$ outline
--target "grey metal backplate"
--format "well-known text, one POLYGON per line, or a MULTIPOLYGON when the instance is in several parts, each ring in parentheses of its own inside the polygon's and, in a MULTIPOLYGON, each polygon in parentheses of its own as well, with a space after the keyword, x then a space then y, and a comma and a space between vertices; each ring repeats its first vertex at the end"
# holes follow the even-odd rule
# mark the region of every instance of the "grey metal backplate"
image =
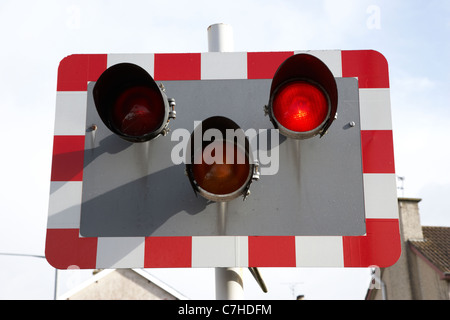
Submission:
MULTIPOLYGON (((298 141, 287 138, 272 130, 270 134, 276 134, 279 139, 278 157, 273 153, 269 164, 266 158, 261 158, 263 170, 267 173, 251 185, 251 194, 245 202, 241 197, 222 205, 208 201, 200 196, 196 197, 186 175, 184 164, 173 164, 171 155, 174 148, 179 151, 181 140, 171 141, 171 135, 185 129, 190 133, 194 128, 194 121, 200 121, 215 115, 222 115, 235 121, 244 131, 248 129, 273 129, 268 117, 264 116, 263 107, 268 102, 271 80, 229 80, 163 81, 167 95, 176 99, 177 118, 170 122, 171 132, 152 141, 132 144, 112 134, 98 117, 92 97, 93 82, 88 85, 88 94, 86 127, 96 124, 98 130, 86 132, 80 231, 84 237, 198 236, 231 235, 235 236, 256 235, 267 236, 306 235, 310 236, 365 235, 365 220, 359 114, 359 97, 357 80, 352 78, 337 78, 339 96, 338 117, 324 137, 298 141)), ((267 136, 259 135, 259 142, 267 136)))

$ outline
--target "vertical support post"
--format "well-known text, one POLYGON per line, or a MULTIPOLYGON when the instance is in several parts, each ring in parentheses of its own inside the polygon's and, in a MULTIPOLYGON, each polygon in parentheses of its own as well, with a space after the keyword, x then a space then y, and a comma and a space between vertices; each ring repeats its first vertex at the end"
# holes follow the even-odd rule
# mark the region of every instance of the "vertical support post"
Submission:
MULTIPOLYGON (((244 294, 243 287, 243 273, 242 268, 223 268, 217 267, 215 271, 216 299, 219 300, 238 300, 243 299, 244 294)), ((220 23, 218 24, 213 24, 207 28, 208 36, 208 52, 230 52, 234 51, 234 44, 232 28, 230 25, 220 23)), ((226 203, 218 202, 218 220, 220 224, 219 229, 220 233, 225 234, 227 206, 226 203)))
POLYGON ((230 52, 234 51, 234 46, 233 31, 231 26, 227 24, 221 23, 217 23, 219 24, 214 24, 208 27, 207 31, 208 33, 208 52, 230 52))
POLYGON ((216 297, 216 300, 241 300, 244 298, 243 281, 243 272, 242 268, 215 268, 216 297))
MULTIPOLYGON (((243 272, 242 268, 235 268, 229 267, 225 268, 217 267, 215 270, 215 278, 216 296, 216 300, 241 300, 244 298, 243 279, 243 272)), ((218 226, 219 234, 226 234, 226 221, 227 207, 228 207, 226 202, 217 202, 218 226)))
POLYGON ((58 296, 58 270, 59 269, 55 268, 55 275, 54 292, 54 300, 57 300, 58 296))

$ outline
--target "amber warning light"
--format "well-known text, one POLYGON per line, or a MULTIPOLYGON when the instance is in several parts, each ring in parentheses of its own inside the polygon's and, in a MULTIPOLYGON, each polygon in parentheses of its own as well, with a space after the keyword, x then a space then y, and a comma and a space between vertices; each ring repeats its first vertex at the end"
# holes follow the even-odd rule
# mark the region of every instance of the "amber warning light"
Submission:
POLYGON ((258 162, 253 158, 248 139, 242 129, 233 121, 225 117, 219 116, 215 116, 202 121, 194 130, 191 135, 188 145, 190 152, 186 161, 186 172, 193 188, 195 192, 208 199, 214 201, 229 201, 242 195, 245 199, 250 193, 249 189, 252 181, 259 179, 258 162))

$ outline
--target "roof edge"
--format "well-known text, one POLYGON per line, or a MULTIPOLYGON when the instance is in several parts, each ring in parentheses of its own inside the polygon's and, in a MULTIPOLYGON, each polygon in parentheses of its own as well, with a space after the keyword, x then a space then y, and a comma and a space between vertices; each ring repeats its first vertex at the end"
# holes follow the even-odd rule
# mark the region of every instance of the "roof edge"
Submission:
POLYGON ((450 273, 446 272, 442 270, 422 253, 421 250, 414 245, 414 241, 408 241, 408 244, 411 250, 429 266, 435 271, 439 274, 441 280, 445 280, 450 279, 450 273))

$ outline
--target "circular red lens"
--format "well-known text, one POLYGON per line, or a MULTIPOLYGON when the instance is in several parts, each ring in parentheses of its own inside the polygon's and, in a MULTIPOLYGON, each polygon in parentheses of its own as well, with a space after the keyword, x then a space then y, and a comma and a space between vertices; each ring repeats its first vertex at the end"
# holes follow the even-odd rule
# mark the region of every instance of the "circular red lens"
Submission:
POLYGON ((287 84, 281 87, 276 94, 273 101, 273 114, 277 121, 284 127, 292 131, 299 132, 307 132, 315 129, 321 125, 327 118, 329 109, 328 102, 322 90, 312 84, 302 81, 295 81, 287 84))
POLYGON ((220 141, 221 142, 213 142, 207 146, 214 148, 210 153, 203 152, 196 154, 194 163, 192 167, 193 176, 199 186, 206 191, 218 195, 223 195, 230 194, 240 189, 248 181, 250 167, 248 159, 245 158, 242 150, 232 143, 220 141), (221 152, 222 156, 219 154, 216 158, 216 152, 221 152), (244 164, 241 159, 246 159, 244 164), (222 148, 220 151, 216 148, 222 148))
POLYGON ((128 89, 121 93, 115 103, 113 113, 113 125, 122 133, 131 136, 139 137, 149 133, 152 133, 160 127, 163 121, 165 113, 165 107, 160 92, 150 88, 142 86, 136 86, 128 89))

